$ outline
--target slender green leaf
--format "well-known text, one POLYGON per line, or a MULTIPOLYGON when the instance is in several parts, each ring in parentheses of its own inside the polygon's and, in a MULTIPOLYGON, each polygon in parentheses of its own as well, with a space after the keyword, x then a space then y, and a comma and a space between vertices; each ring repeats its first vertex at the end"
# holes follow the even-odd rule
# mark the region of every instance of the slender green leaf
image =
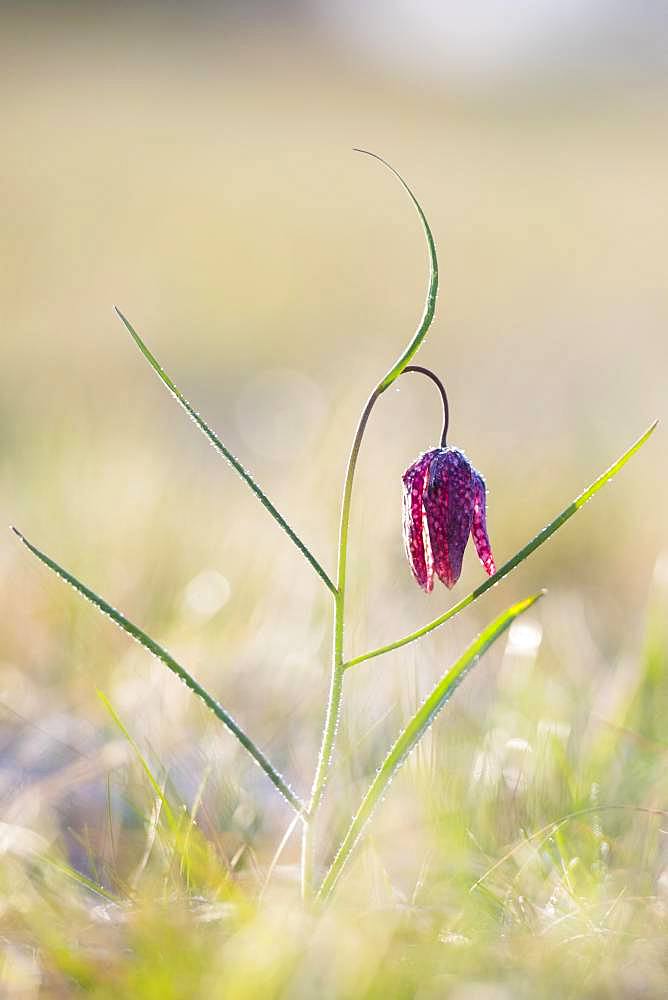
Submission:
POLYGON ((608 481, 612 479, 649 438, 659 422, 655 421, 630 447, 614 464, 603 473, 529 542, 478 587, 443 614, 428 624, 400 639, 353 658, 344 664, 345 669, 394 650, 421 638, 451 619, 506 576, 549 538, 596 494, 608 481))
POLYGON ((439 281, 437 256, 433 236, 425 215, 415 195, 403 177, 385 160, 375 153, 362 149, 354 150, 373 157, 389 169, 399 181, 407 192, 415 207, 422 223, 428 247, 430 270, 428 287, 424 311, 416 333, 402 354, 378 386, 379 392, 384 392, 399 376, 418 350, 428 331, 434 316, 435 312, 439 281))
POLYGON ((233 734, 295 811, 303 814, 306 810, 305 805, 293 791, 263 753, 227 711, 162 647, 100 597, 30 542, 14 527, 13 530, 25 546, 42 562, 90 602, 179 677, 207 706, 216 716, 233 734))
POLYGON ((389 751, 364 797, 351 823, 318 893, 318 898, 324 902, 329 898, 353 852, 367 823, 397 772, 466 675, 495 641, 502 635, 515 619, 527 610, 542 596, 542 592, 517 603, 503 613, 484 630, 440 680, 404 728, 389 751))
POLYGON ((48 867, 65 875, 84 888, 110 902, 116 903, 120 903, 120 899, 95 881, 78 871, 67 863, 47 855, 41 855, 40 860, 48 867))
POLYGON ((207 424, 181 392, 145 344, 131 324, 118 308, 114 307, 117 314, 144 356, 163 383, 217 451, 223 456, 245 482, 302 553, 332 593, 336 594, 336 587, 326 572, 315 557, 275 507, 250 474, 207 424))
POLYGON ((164 792, 153 773, 145 757, 142 753, 138 745, 118 715, 107 696, 99 689, 97 695, 113 721, 132 748, 153 790, 156 797, 162 804, 168 824, 173 829, 175 825, 175 818, 164 792))

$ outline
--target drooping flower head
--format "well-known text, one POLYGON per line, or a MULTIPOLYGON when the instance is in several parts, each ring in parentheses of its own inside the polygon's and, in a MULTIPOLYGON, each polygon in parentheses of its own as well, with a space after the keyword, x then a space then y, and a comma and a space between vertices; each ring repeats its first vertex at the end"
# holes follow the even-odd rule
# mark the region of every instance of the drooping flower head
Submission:
POLYGON ((411 569, 419 585, 428 593, 433 589, 434 573, 450 590, 460 577, 463 557, 468 538, 472 534, 476 550, 486 572, 490 577, 496 570, 486 526, 486 488, 484 480, 462 452, 455 448, 441 447, 425 452, 403 475, 403 523, 405 548, 411 569))

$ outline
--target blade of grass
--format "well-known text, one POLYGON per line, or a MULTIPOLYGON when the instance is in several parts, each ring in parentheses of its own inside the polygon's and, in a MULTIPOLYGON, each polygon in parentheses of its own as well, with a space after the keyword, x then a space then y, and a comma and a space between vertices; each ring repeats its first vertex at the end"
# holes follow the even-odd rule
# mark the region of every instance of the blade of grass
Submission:
POLYGON ((332 662, 329 690, 319 753, 308 806, 309 822, 304 824, 302 835, 301 887, 303 900, 311 898, 313 883, 316 821, 330 773, 334 752, 343 692, 343 643, 344 637, 349 523, 355 472, 364 433, 374 405, 383 392, 403 370, 425 336, 434 313, 438 279, 436 256, 433 240, 424 214, 407 184, 390 165, 375 154, 368 153, 389 168, 400 181, 412 199, 424 224, 430 249, 431 270, 428 294, 424 315, 417 333, 402 356, 385 378, 372 392, 362 412, 352 444, 347 466, 341 505, 334 614, 332 662))
POLYGON ((190 846, 193 833, 197 823, 197 816, 201 805, 211 772, 211 766, 207 765, 197 788, 191 809, 187 815, 185 835, 184 835, 180 861, 181 876, 185 878, 187 889, 190 890, 191 871, 190 854, 190 846))
POLYGON ((258 902, 262 902, 269 885, 282 854, 300 819, 299 815, 295 815, 290 822, 274 854, 266 873, 262 887, 258 898, 258 902))
POLYGON ((96 694, 116 726, 131 746, 152 788, 156 798, 160 800, 169 826, 174 830, 175 824, 175 818, 172 810, 166 798, 164 791, 153 774, 147 761, 136 742, 118 715, 110 701, 104 693, 98 689, 96 694))
POLYGON ((428 247, 430 270, 428 288, 424 311, 416 333, 402 354, 378 386, 378 393, 384 392, 401 373, 418 350, 428 331, 434 316, 439 283, 438 264, 436 250, 433 236, 425 215, 414 193, 402 176, 385 160, 377 154, 363 149, 355 148, 355 151, 371 156, 389 169, 399 181, 408 194, 416 209, 423 227, 428 247))
POLYGON ((156 798, 147 824, 146 837, 146 841, 142 855, 135 869, 130 875, 128 879, 128 886, 131 893, 135 893, 138 889, 140 880, 148 864, 156 840, 162 806, 162 800, 156 798))
POLYGON ((440 680, 401 732, 391 748, 362 800, 334 859, 318 891, 317 898, 323 902, 329 898, 359 841, 363 830, 396 774, 466 675, 495 641, 502 635, 516 618, 530 608, 545 592, 540 592, 512 606, 495 619, 477 638, 440 680))
POLYGON ((302 553, 332 593, 336 594, 336 587, 324 569, 302 540, 298 536, 248 472, 197 412, 167 374, 128 320, 118 308, 113 308, 140 350, 155 372, 174 397, 215 448, 227 461, 245 482, 302 553))
POLYGON ((186 684, 233 734, 295 811, 302 814, 306 812, 306 806, 293 791, 264 754, 227 711, 162 647, 110 605, 29 541, 16 528, 12 529, 24 545, 43 563, 158 659, 186 684))
POLYGON ((428 624, 402 638, 350 659, 343 665, 346 669, 401 647, 423 637, 449 620, 498 583, 547 540, 597 493, 608 481, 612 479, 649 438, 659 422, 655 421, 630 447, 618 460, 603 473, 529 542, 478 587, 443 614, 428 624))
POLYGON ((587 816, 594 816, 600 812, 611 811, 622 811, 635 812, 651 816, 668 817, 668 811, 655 808, 624 803, 626 804, 600 804, 573 811, 564 815, 558 819, 552 821, 531 834, 525 835, 509 850, 492 864, 470 887, 469 892, 473 893, 477 889, 484 888, 483 883, 496 871, 509 860, 528 843, 532 843, 537 839, 545 838, 544 842, 548 840, 555 832, 568 823, 576 819, 587 816))
POLYGON ((68 864, 53 857, 42 855, 41 860, 45 866, 50 868, 66 876, 92 893, 101 897, 109 902, 118 903, 121 901, 118 897, 68 864))

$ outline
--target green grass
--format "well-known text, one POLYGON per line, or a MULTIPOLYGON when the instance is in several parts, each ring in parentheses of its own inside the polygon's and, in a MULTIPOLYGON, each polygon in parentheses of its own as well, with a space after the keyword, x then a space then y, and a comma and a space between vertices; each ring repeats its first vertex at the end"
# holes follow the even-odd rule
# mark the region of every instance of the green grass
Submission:
MULTIPOLYGON (((666 594, 656 585, 646 634, 633 659, 607 678, 610 687, 624 683, 625 698, 605 724, 587 726, 590 710, 581 705, 564 715, 565 689, 577 685, 558 674, 548 638, 560 615, 544 619, 545 643, 527 648, 522 634, 511 636, 489 700, 483 684, 452 717, 437 724, 430 753, 413 758, 392 792, 402 805, 388 801, 381 810, 380 832, 367 843, 350 877, 326 914, 311 915, 297 903, 298 887, 292 864, 278 868, 260 906, 256 899, 268 867, 260 830, 244 835, 244 853, 227 849, 218 835, 206 834, 166 781, 165 791, 177 823, 169 820, 141 762, 127 763, 115 840, 116 855, 100 862, 104 891, 72 870, 56 841, 46 852, 4 854, 2 933, 13 941, 4 958, 2 983, 16 985, 31 974, 39 976, 47 995, 57 996, 78 986, 96 996, 193 997, 457 995, 457 989, 480 990, 486 984, 512 997, 617 997, 642 988, 648 996, 660 996, 667 977, 665 877, 666 775, 661 706, 668 695, 665 670, 668 648, 665 619, 655 613, 666 594), (512 677, 513 661, 525 678, 519 695, 512 677), (407 797, 417 796, 419 807, 405 816, 407 797), (420 851, 410 833, 420 815, 420 851)), ((205 789, 198 798, 211 808, 217 797, 205 789)), ((596 699, 595 685, 584 679, 587 697, 596 699)))

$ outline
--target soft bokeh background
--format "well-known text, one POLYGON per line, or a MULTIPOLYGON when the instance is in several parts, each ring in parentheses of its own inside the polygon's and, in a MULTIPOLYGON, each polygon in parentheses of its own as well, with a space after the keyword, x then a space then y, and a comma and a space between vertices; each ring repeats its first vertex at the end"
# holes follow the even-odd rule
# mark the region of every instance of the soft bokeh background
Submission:
MULTIPOLYGON (((422 233, 405 195, 387 171, 350 150, 361 145, 387 157, 410 181, 428 214, 440 252, 442 287, 436 321, 419 361, 436 369, 449 387, 452 442, 466 449, 491 488, 488 513, 497 562, 502 562, 610 463, 654 419, 668 416, 668 13, 663 3, 4 3, 1 8, 0 296, 2 303, 0 510, 37 543, 177 654, 273 755, 305 795, 316 755, 326 685, 331 614, 327 592, 270 518, 178 410, 111 312, 117 302, 180 385, 333 573, 338 501, 348 446, 363 401, 415 329, 422 308, 427 269, 422 233)), ((429 736, 376 818, 373 838, 341 892, 339 924, 307 925, 291 903, 298 847, 295 841, 275 876, 276 900, 232 934, 223 912, 196 917, 183 900, 221 895, 210 872, 193 896, 183 895, 178 906, 122 920, 92 904, 64 864, 135 902, 167 890, 151 850, 151 796, 131 746, 95 696, 101 688, 157 774, 189 808, 198 800, 204 850, 251 899, 290 815, 229 737, 171 676, 36 563, 8 531, 0 543, 0 909, 3 989, 64 996, 73 979, 103 991, 124 988, 127 996, 536 996, 573 967, 573 995, 665 995, 666 821, 633 811, 597 815, 547 856, 498 868, 488 897, 469 894, 471 883, 524 836, 575 808, 610 803, 665 808, 668 448, 663 428, 610 487, 516 574, 441 632, 349 674, 339 760, 320 844, 325 861, 402 718, 482 625, 513 600, 546 585, 550 596, 492 652, 429 736), (167 967, 155 941, 179 943, 183 967, 167 967)), ((402 635, 448 607, 442 588, 425 598, 411 582, 400 540, 400 473, 439 433, 438 399, 419 379, 402 379, 380 402, 367 435, 354 495, 350 619, 345 644, 350 655, 402 635)), ((463 595, 482 578, 469 553, 456 595, 463 595)))

